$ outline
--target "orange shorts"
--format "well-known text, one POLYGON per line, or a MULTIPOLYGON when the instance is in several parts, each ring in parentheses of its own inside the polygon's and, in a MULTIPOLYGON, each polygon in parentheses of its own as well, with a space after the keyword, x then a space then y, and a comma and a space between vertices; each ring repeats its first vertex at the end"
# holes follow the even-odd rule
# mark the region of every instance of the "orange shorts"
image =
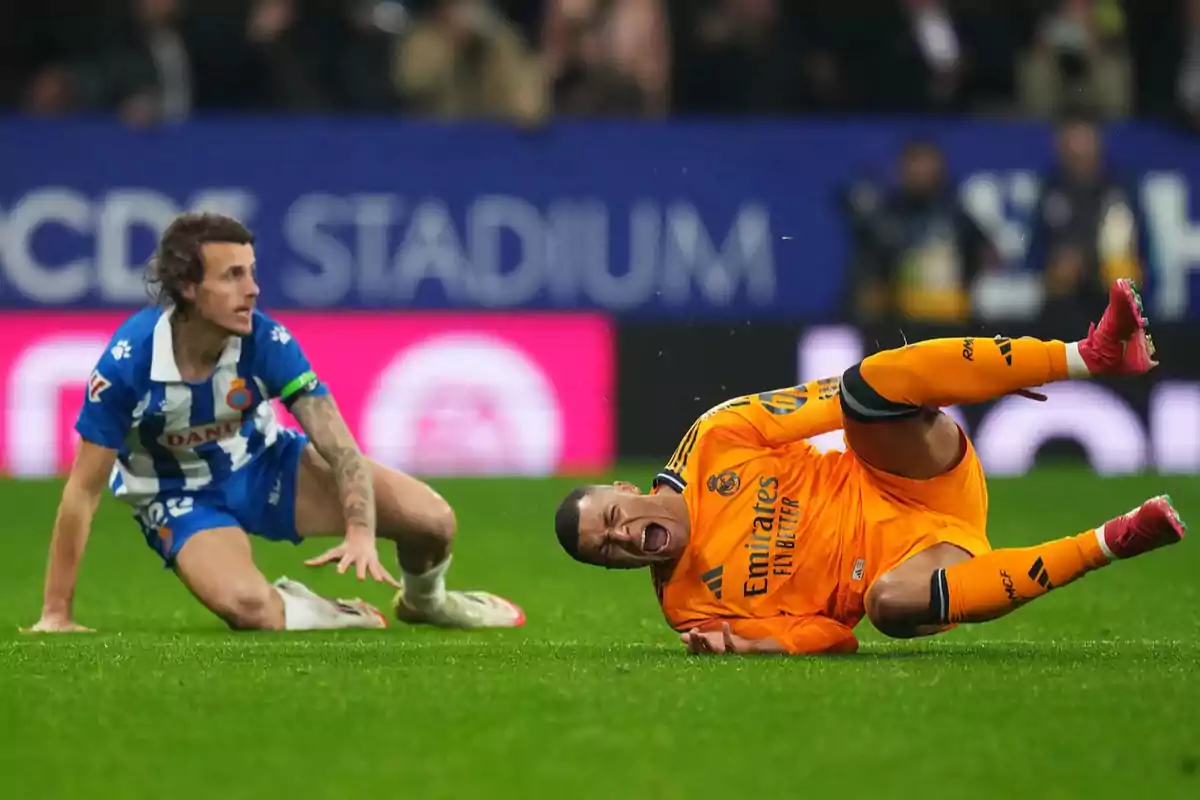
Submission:
POLYGON ((866 562, 863 584, 866 589, 880 576, 914 555, 938 543, 952 543, 975 556, 992 550, 986 531, 988 497, 985 474, 973 447, 963 432, 966 449, 963 459, 951 471, 930 480, 914 480, 885 473, 860 462, 862 515, 864 524, 862 548, 866 562))

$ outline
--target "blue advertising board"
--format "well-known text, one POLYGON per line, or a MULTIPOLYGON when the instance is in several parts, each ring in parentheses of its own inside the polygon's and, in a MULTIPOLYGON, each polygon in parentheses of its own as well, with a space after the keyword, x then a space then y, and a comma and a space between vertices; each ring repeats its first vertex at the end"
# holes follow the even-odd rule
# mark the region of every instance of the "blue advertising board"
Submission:
MULTIPOLYGON (((140 272, 157 234, 174 213, 191 208, 222 210, 244 219, 256 232, 264 305, 277 308, 602 309, 632 319, 816 320, 833 315, 845 289, 848 237, 835 196, 850 180, 887 169, 906 140, 918 134, 940 142, 964 198, 1013 264, 1022 263, 1038 176, 1054 161, 1051 130, 1038 124, 979 122, 782 122, 563 123, 538 131, 393 120, 256 119, 195 121, 176 127, 132 131, 109 121, 48 121, 0 120, 0 307, 132 307, 146 300, 140 272)), ((1200 309, 1200 208, 1193 224, 1189 193, 1200 186, 1200 144, 1165 129, 1127 124, 1106 132, 1107 153, 1144 208, 1149 265, 1158 288, 1154 309, 1160 316, 1181 317, 1200 309)))

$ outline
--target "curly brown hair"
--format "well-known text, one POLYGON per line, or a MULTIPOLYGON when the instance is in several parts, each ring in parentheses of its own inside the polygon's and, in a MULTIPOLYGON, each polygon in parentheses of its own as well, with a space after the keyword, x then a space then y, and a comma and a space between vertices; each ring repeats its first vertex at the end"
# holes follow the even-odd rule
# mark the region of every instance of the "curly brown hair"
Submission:
POLYGON ((203 281, 205 268, 202 258, 203 244, 211 243, 254 244, 255 237, 246 226, 234 218, 210 212, 189 212, 177 216, 165 230, 156 251, 147 266, 146 281, 149 294, 157 302, 174 306, 185 312, 189 302, 181 295, 186 284, 197 284, 203 281))

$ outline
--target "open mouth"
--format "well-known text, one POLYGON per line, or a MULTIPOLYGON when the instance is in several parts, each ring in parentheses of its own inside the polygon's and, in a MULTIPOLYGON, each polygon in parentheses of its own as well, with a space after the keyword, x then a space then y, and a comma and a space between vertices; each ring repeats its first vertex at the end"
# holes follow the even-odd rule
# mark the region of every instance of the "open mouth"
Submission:
POLYGON ((643 531, 641 547, 643 553, 649 555, 657 554, 663 551, 669 543, 670 539, 670 533, 663 526, 656 523, 648 523, 643 531))

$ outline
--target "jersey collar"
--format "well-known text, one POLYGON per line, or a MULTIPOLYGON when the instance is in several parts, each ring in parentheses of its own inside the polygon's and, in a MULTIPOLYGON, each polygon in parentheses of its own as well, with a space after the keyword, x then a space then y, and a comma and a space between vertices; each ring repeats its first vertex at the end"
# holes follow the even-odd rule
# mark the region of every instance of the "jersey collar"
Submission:
MULTIPOLYGON (((176 309, 172 306, 167 308, 160 316, 155 325, 153 336, 151 371, 151 380, 164 383, 183 383, 173 349, 172 332, 170 323, 176 309)), ((234 365, 240 360, 242 342, 240 337, 231 335, 217 363, 218 367, 234 365)))

